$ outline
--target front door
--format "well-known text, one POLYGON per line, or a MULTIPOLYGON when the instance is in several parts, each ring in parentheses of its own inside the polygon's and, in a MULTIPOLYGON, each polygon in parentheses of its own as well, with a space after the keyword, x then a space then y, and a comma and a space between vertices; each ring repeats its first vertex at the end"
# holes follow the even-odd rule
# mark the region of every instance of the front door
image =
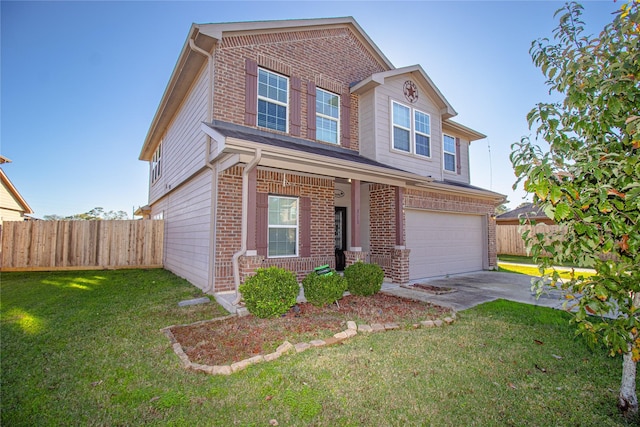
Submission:
POLYGON ((345 269, 345 260, 344 251, 346 250, 347 240, 347 207, 335 207, 335 246, 336 266, 336 270, 341 271, 345 269))

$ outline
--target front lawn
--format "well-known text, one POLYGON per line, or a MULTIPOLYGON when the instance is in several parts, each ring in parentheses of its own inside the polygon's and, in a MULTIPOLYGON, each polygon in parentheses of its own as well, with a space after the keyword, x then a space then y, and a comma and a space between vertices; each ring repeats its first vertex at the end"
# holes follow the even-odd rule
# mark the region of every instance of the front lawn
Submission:
POLYGON ((370 425, 627 425, 615 408, 621 360, 607 358, 602 351, 591 352, 582 341, 575 339, 564 312, 498 300, 460 313, 454 325, 435 329, 402 330, 370 335, 359 335, 339 345, 314 349, 254 366, 230 376, 210 376, 183 370, 166 337, 158 330, 163 327, 217 317, 225 313, 215 303, 179 308, 177 302, 202 295, 197 289, 164 270, 114 271, 2 274, 0 287, 1 345, 1 424, 9 426, 64 425, 155 425, 264 426, 274 419, 281 425, 345 426, 370 425))

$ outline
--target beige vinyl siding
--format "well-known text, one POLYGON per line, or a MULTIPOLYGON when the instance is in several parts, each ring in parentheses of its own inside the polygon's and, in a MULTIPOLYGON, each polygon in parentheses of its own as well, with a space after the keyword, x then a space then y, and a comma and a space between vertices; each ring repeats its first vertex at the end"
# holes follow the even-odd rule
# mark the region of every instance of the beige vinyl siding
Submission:
POLYGON ((152 203, 177 186, 204 166, 205 158, 206 137, 200 128, 202 122, 208 120, 207 111, 209 79, 205 67, 200 73, 192 88, 166 132, 163 138, 162 173, 159 179, 154 183, 150 183, 149 201, 152 203))
POLYGON ((375 104, 375 91, 373 90, 360 96, 359 105, 359 128, 360 142, 359 151, 362 156, 375 160, 376 158, 376 144, 375 142, 377 138, 376 131, 377 129, 376 124, 377 122, 375 104))
POLYGON ((165 223, 165 234, 164 267, 202 289, 206 288, 208 281, 207 277, 209 258, 209 238, 211 203, 211 171, 206 169, 188 181, 176 191, 169 194, 158 203, 152 206, 152 216, 162 212, 165 223))
POLYGON ((0 208, 3 211, 18 211, 18 213, 24 212, 24 208, 16 199, 4 185, 4 182, 0 187, 0 208))
POLYGON ((403 85, 406 80, 411 79, 416 83, 417 79, 404 75, 393 79, 387 79, 385 85, 380 86, 375 89, 376 127, 376 160, 382 163, 424 176, 431 176, 435 179, 441 179, 442 173, 442 154, 441 115, 434 102, 428 97, 425 89, 419 86, 419 99, 415 104, 411 104, 403 96, 403 85), (431 144, 431 157, 427 158, 423 156, 392 150, 392 137, 391 104, 393 100, 401 104, 418 110, 430 116, 431 144))
POLYGON ((24 220, 23 211, 7 210, 9 209, 0 208, 0 224, 5 221, 22 221, 24 220))

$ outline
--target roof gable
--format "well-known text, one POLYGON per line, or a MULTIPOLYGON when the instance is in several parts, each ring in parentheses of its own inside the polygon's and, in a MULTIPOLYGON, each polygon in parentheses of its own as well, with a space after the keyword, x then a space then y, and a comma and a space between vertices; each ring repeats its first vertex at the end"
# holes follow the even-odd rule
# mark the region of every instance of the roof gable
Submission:
POLYGON ((2 184, 3 189, 7 191, 15 200, 22 209, 24 213, 32 215, 33 211, 30 207, 26 201, 21 195, 2 169, 0 169, 0 181, 2 184))
POLYGON ((291 32, 330 28, 348 28, 360 41, 367 51, 381 64, 383 68, 394 69, 392 64, 357 23, 353 17, 344 17, 340 18, 329 18, 294 20, 285 20, 200 24, 193 23, 151 124, 139 156, 140 160, 150 160, 166 129, 182 103, 198 73, 207 60, 202 51, 212 53, 216 45, 225 37, 260 34, 291 32), (199 48, 200 52, 194 51, 199 48))
POLYGON ((435 100, 440 111, 443 119, 447 119, 457 115, 457 113, 420 65, 414 65, 373 74, 373 75, 351 87, 351 92, 358 94, 366 92, 377 86, 385 84, 386 79, 392 78, 403 75, 410 75, 419 81, 423 87, 427 88, 428 95, 435 100))

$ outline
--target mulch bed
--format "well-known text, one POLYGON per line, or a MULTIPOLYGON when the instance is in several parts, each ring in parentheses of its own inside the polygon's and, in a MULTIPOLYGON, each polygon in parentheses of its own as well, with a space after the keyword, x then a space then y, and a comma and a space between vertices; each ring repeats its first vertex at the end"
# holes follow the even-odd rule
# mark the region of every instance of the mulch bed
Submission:
POLYGON ((207 365, 224 365, 240 361, 256 355, 269 353, 286 340, 295 343, 328 338, 346 328, 346 321, 353 320, 360 324, 387 323, 395 323, 409 325, 424 320, 439 318, 449 313, 448 309, 423 302, 406 299, 381 293, 369 297, 345 296, 338 303, 323 307, 316 307, 309 303, 299 303, 281 318, 261 319, 251 315, 243 317, 233 317, 225 320, 171 327, 171 332, 191 361, 207 365))

